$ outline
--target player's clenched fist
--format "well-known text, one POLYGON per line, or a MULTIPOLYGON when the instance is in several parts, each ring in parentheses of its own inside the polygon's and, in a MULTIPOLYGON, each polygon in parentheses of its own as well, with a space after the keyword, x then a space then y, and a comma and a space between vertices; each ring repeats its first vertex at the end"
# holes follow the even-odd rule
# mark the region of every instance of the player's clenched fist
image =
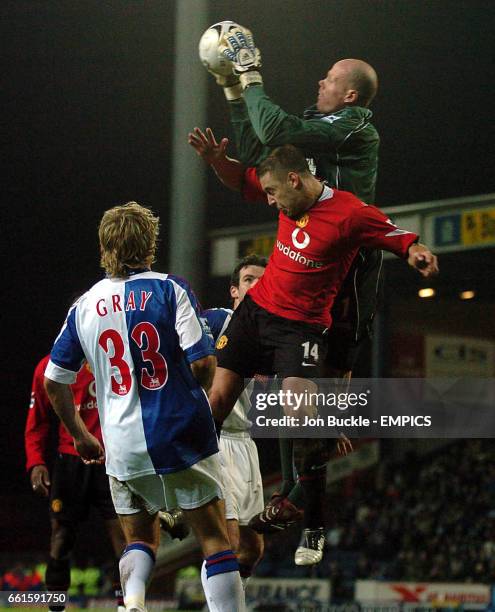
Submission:
POLYGON ((74 447, 82 459, 85 464, 101 464, 104 460, 104 450, 97 438, 88 432, 84 432, 80 437, 74 439, 74 447))
POLYGON ((50 481, 49 473, 47 467, 44 465, 37 465, 32 468, 30 478, 33 491, 38 494, 47 497, 49 493, 50 481))
POLYGON ((439 273, 437 257, 423 244, 417 243, 418 244, 413 244, 409 247, 408 256, 408 264, 418 270, 423 277, 428 278, 439 273))

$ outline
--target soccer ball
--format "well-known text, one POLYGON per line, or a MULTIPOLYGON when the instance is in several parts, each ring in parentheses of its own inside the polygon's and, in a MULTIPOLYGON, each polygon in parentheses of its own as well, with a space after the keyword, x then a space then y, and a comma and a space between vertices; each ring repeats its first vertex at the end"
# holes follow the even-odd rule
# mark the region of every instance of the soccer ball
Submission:
POLYGON ((226 33, 233 29, 239 28, 239 25, 232 21, 223 21, 214 24, 207 29, 201 37, 199 44, 199 56, 201 61, 208 71, 218 75, 227 76, 232 74, 232 62, 220 54, 218 48, 219 42, 226 33))

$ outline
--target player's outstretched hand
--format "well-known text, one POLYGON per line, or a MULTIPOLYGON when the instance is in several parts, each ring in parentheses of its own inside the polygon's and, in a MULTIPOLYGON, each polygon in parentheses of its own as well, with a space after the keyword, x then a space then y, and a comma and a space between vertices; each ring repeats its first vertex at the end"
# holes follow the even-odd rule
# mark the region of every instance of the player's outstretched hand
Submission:
POLYGON ((229 142, 227 138, 222 138, 220 142, 218 143, 211 129, 206 127, 206 133, 196 126, 188 135, 188 142, 195 150, 198 156, 202 157, 205 161, 210 164, 222 158, 226 158, 226 148, 229 142))
POLYGON ((351 441, 342 433, 340 433, 340 437, 337 442, 337 450, 339 455, 344 456, 348 454, 353 451, 353 446, 351 441))
POLYGON ((408 264, 418 270, 423 277, 428 278, 437 275, 439 272, 437 257, 423 244, 418 243, 410 246, 408 254, 408 264))
POLYGON ((74 440, 74 445, 76 450, 85 464, 103 464, 105 457, 104 450, 97 438, 87 431, 86 433, 82 434, 80 438, 74 440))
POLYGON ((219 45, 219 50, 222 55, 233 63, 235 73, 242 74, 251 71, 257 71, 262 67, 260 50, 255 46, 252 34, 249 29, 240 26, 238 29, 234 29, 225 34, 219 45))
POLYGON ((30 478, 32 488, 35 493, 42 496, 47 497, 49 493, 49 488, 51 484, 48 470, 45 465, 37 465, 32 468, 30 478))

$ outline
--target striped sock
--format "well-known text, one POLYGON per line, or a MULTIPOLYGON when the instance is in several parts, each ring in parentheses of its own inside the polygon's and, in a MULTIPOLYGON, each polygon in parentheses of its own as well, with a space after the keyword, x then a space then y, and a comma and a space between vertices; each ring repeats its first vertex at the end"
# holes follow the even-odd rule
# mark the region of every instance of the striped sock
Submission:
POLYGON ((210 609, 220 612, 235 612, 243 610, 245 605, 243 588, 239 572, 239 565, 235 554, 230 550, 226 550, 215 554, 211 555, 205 559, 207 582, 207 596, 210 609))

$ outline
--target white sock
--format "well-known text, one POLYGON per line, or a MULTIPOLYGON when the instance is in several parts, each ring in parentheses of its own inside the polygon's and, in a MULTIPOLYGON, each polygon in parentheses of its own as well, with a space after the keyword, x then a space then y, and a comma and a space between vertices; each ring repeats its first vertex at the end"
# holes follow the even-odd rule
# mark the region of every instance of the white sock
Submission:
POLYGON ((215 612, 240 612, 245 610, 245 603, 244 592, 240 576, 238 572, 229 572, 227 573, 217 574, 208 578, 208 588, 211 599, 216 607, 210 609, 215 612))
POLYGON ((214 603, 210 595, 208 582, 206 570, 206 561, 203 561, 201 568, 201 581, 205 596, 206 602, 209 612, 218 612, 218 609, 214 603))
POLYGON ((126 547, 120 561, 119 566, 121 582, 126 609, 132 608, 145 609, 145 600, 146 586, 152 572, 155 561, 155 557, 153 551, 146 544, 136 543, 126 547))
POLYGON ((218 612, 245 612, 245 602, 244 593, 240 576, 238 562, 235 554, 230 550, 226 550, 214 554, 208 557, 205 561, 207 580, 207 587, 205 592, 208 598, 208 604, 211 610, 218 612))

